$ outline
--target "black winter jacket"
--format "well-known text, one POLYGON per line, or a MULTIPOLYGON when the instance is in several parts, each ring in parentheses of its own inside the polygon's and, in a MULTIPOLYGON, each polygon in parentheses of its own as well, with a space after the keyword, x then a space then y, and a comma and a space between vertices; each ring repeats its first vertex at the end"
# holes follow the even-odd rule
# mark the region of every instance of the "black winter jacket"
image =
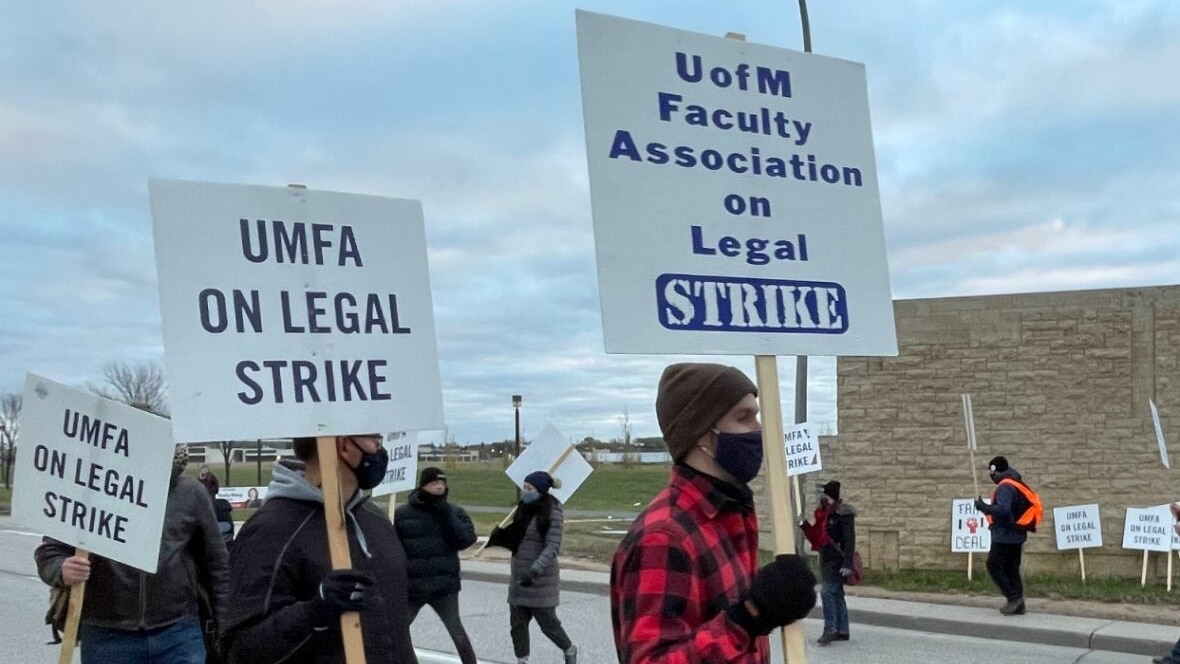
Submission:
POLYGON ((852 506, 841 500, 827 519, 827 527, 828 543, 820 550, 821 574, 825 580, 837 580, 843 578, 838 571, 842 568, 853 569, 853 554, 856 550, 855 520, 856 512, 852 506))
MULTIPOLYGON (((276 464, 266 503, 244 524, 235 540, 231 562, 232 612, 222 637, 222 651, 227 664, 258 664, 341 663, 345 661, 339 621, 318 629, 314 619, 319 583, 332 570, 321 491, 306 480, 299 462, 285 460, 276 464)), ((365 596, 370 605, 360 615, 366 660, 371 663, 417 664, 410 638, 406 590, 406 562, 403 548, 388 517, 358 493, 346 506, 346 525, 353 569, 369 572, 376 580, 365 596)))
MULTIPOLYGON (((218 625, 224 626, 229 588, 228 554, 216 523, 211 499, 203 486, 194 479, 181 476, 173 483, 168 495, 157 570, 154 575, 99 556, 91 555, 91 575, 86 588, 86 600, 83 605, 81 622, 99 627, 126 630, 156 629, 199 615, 198 583, 208 594, 218 625)), ((62 586, 61 567, 64 560, 74 554, 74 547, 47 536, 36 550, 35 557, 40 577, 46 584, 62 586)))
POLYGON ((407 556, 409 581, 408 594, 410 600, 424 603, 439 597, 458 593, 461 588, 458 552, 472 545, 477 539, 473 523, 465 511, 443 499, 423 500, 420 489, 409 494, 408 502, 395 510, 394 524, 407 556))

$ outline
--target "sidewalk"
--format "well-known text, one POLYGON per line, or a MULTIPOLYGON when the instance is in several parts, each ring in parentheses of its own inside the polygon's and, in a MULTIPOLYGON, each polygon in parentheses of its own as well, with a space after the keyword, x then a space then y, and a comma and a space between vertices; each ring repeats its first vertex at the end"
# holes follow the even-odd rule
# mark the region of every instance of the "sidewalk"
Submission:
MULTIPOLYGON (((852 623, 934 633, 1097 650, 1149 656, 1158 656, 1169 651, 1180 635, 1180 629, 1163 625, 1037 613, 1007 617, 1001 615, 995 609, 854 596, 846 597, 852 623)), ((562 568, 562 589, 602 595, 609 593, 609 573, 562 568)), ((461 559, 463 579, 505 583, 510 576, 507 560, 461 559)), ((810 617, 822 618, 818 605, 810 617)))

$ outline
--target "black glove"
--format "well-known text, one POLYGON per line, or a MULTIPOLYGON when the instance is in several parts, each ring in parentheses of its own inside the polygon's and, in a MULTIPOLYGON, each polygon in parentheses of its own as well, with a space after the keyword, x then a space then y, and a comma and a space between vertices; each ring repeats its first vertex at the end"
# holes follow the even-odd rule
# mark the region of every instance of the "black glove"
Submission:
POLYGON ((775 628, 787 625, 807 616, 816 603, 816 579, 803 558, 792 554, 779 554, 773 561, 759 570, 753 580, 750 588, 743 600, 727 609, 730 617, 750 634, 759 635, 767 634, 775 628), (754 616, 746 605, 747 601, 754 605, 758 615, 754 616))
POLYGON ((985 503, 981 497, 977 497, 974 502, 974 506, 977 511, 984 512, 987 507, 987 503, 985 503))
POLYGON ((374 581, 372 575, 356 570, 332 570, 320 583, 315 604, 315 626, 326 626, 338 619, 342 613, 363 610, 366 605, 366 592, 374 581))
POLYGON ((535 580, 531 574, 527 574, 522 577, 519 583, 520 587, 533 587, 535 580))

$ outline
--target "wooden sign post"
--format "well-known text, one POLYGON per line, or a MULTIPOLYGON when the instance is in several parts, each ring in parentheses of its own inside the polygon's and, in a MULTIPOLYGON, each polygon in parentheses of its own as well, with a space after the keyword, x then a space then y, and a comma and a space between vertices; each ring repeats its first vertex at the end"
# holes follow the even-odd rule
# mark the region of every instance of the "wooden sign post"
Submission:
MULTIPOLYGON (((59 657, 59 664, 71 664, 77 641, 77 636, 84 599, 86 583, 82 582, 71 586, 69 596, 68 610, 59 657)), ((81 548, 75 548, 75 556, 89 560, 89 552, 81 548)))
MULTIPOLYGON (((352 565, 347 530, 345 521, 343 499, 340 490, 336 444, 334 436, 318 436, 317 441, 317 458, 320 466, 326 525, 331 564, 334 570, 350 569, 352 565)), ((348 664, 365 664, 366 660, 359 612, 345 612, 340 618, 345 657, 348 664)))

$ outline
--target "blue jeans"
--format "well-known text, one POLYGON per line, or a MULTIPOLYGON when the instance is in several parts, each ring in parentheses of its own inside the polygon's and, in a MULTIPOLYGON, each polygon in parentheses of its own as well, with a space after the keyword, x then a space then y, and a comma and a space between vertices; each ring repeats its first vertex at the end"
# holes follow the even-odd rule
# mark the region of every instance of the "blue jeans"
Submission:
POLYGON ((205 664, 206 652, 201 628, 197 618, 191 617, 164 627, 150 630, 126 630, 112 629, 83 624, 79 628, 80 647, 82 664, 205 664))
POLYGON ((821 582, 821 595, 824 624, 824 633, 830 633, 849 634, 848 614, 845 596, 843 580, 825 580, 821 582))

